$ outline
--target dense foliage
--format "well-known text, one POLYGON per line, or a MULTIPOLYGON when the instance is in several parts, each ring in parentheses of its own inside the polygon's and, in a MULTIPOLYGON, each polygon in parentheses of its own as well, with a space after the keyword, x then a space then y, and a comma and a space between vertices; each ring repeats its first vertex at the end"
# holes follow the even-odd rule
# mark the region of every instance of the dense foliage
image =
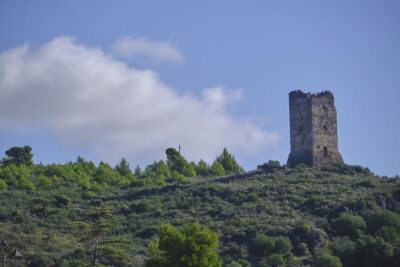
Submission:
POLYGON ((161 266, 170 267, 221 267, 221 261, 216 251, 218 244, 218 236, 208 228, 203 228, 198 224, 191 224, 184 225, 182 231, 180 231, 171 225, 167 224, 161 227, 159 237, 151 242, 149 245, 149 250, 151 254, 150 258, 146 263, 146 267, 157 267, 161 266))
POLYGON ((91 266, 95 265, 118 266, 143 266, 157 260, 165 262, 157 266, 168 266, 165 261, 171 261, 175 255, 170 243, 183 248, 185 259, 214 259, 216 267, 221 261, 223 266, 342 266, 348 267, 397 266, 400 261, 400 178, 377 177, 367 169, 357 166, 334 166, 317 169, 300 166, 292 167, 282 166, 276 161, 270 161, 260 166, 256 171, 244 173, 231 162, 234 158, 226 150, 210 165, 201 160, 198 164, 189 162, 174 149, 167 151, 167 160, 154 162, 142 170, 137 167, 133 171, 124 158, 115 168, 103 162, 97 165, 80 157, 76 161, 63 164, 34 164, 29 161, 30 156, 25 154, 26 162, 15 161, 18 157, 7 156, 0 167, 0 239, 8 241, 8 246, 0 245, 0 255, 9 254, 8 260, 14 262, 13 253, 17 249, 23 256, 16 259, 20 266, 62 266, 91 266), (204 237, 204 243, 199 242, 199 236, 204 237), (218 255, 214 254, 216 246, 218 255))

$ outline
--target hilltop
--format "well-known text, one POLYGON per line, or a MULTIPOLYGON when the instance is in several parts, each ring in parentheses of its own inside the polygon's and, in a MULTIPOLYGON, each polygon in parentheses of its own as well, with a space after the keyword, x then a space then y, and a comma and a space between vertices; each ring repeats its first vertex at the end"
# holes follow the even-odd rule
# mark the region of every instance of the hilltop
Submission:
MULTIPOLYGON (((157 236, 161 225, 167 223, 179 228, 188 223, 197 222, 216 232, 219 237, 218 252, 223 261, 223 266, 314 266, 319 255, 333 255, 340 258, 344 266, 393 266, 400 261, 400 179, 376 176, 366 168, 345 165, 328 167, 314 168, 299 165, 293 168, 279 166, 279 162, 271 161, 250 172, 225 176, 209 176, 188 178, 184 181, 172 180, 168 184, 147 186, 138 182, 111 185, 105 190, 89 191, 77 180, 68 179, 64 176, 53 175, 49 184, 44 176, 30 175, 35 189, 21 189, 9 187, 7 191, 0 191, 0 238, 9 241, 9 250, 18 249, 31 266, 88 266, 94 241, 82 238, 82 225, 88 226, 104 223, 103 218, 92 216, 105 209, 109 212, 112 228, 104 238, 110 243, 104 244, 100 262, 108 266, 143 266, 148 255, 148 242, 157 236)), ((40 168, 36 165, 25 169, 30 170, 40 168)), ((50 165, 41 167, 48 169, 50 165)), ((2 166, 2 176, 5 170, 2 166)))

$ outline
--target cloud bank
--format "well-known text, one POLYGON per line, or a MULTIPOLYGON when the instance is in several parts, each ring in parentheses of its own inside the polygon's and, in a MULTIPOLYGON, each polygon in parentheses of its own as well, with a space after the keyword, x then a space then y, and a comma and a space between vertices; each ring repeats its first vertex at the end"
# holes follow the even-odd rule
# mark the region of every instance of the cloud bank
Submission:
POLYGON ((179 94, 162 82, 156 73, 150 70, 141 70, 130 67, 99 49, 79 44, 69 37, 59 37, 33 50, 27 45, 4 51, 0 55, 0 131, 11 129, 34 130, 44 134, 51 133, 65 143, 90 150, 100 159, 115 162, 124 157, 134 163, 144 164, 163 157, 165 148, 181 145, 185 156, 191 160, 203 159, 210 161, 226 147, 237 155, 253 155, 275 144, 279 135, 261 129, 246 119, 236 118, 227 113, 227 105, 240 99, 240 92, 225 90, 222 86, 204 89, 200 97, 179 94))
POLYGON ((112 50, 113 54, 126 58, 143 58, 148 59, 155 62, 164 62, 177 63, 183 61, 183 57, 179 50, 175 48, 172 44, 165 42, 153 41, 146 38, 139 38, 125 37, 115 41, 112 46, 112 50))

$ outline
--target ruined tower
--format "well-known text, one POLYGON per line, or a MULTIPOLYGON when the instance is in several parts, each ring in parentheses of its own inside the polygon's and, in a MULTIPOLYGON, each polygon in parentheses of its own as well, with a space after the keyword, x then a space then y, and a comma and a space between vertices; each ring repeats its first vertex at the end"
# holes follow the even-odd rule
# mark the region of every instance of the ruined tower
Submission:
POLYGON ((343 161, 338 149, 337 123, 336 110, 334 104, 334 97, 332 93, 328 91, 315 94, 307 93, 300 91, 293 91, 289 93, 290 119, 290 131, 291 151, 288 160, 288 165, 303 164, 310 166, 318 166, 342 163, 343 161))

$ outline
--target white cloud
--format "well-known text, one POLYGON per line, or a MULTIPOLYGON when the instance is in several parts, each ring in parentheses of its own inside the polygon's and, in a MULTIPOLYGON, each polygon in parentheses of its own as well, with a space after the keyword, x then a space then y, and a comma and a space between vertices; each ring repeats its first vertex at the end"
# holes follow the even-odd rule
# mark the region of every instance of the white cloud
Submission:
POLYGON ((49 132, 68 143, 94 151, 98 159, 114 162, 125 156, 132 162, 142 164, 164 157, 165 147, 182 145, 184 156, 191 160, 204 159, 210 161, 226 147, 237 155, 254 155, 277 143, 278 135, 261 129, 247 120, 234 117, 228 114, 227 104, 240 99, 240 91, 228 91, 221 87, 205 89, 200 97, 178 94, 162 82, 156 73, 152 71, 132 68, 108 55, 101 50, 78 44, 70 37, 59 37, 34 50, 26 45, 0 53, 0 130, 15 129, 31 129, 45 134, 49 132))
POLYGON ((153 41, 146 38, 140 38, 124 37, 114 42, 112 46, 112 50, 113 54, 127 58, 143 58, 151 60, 157 62, 166 62, 177 63, 183 61, 183 57, 179 50, 169 43, 165 42, 153 41))

